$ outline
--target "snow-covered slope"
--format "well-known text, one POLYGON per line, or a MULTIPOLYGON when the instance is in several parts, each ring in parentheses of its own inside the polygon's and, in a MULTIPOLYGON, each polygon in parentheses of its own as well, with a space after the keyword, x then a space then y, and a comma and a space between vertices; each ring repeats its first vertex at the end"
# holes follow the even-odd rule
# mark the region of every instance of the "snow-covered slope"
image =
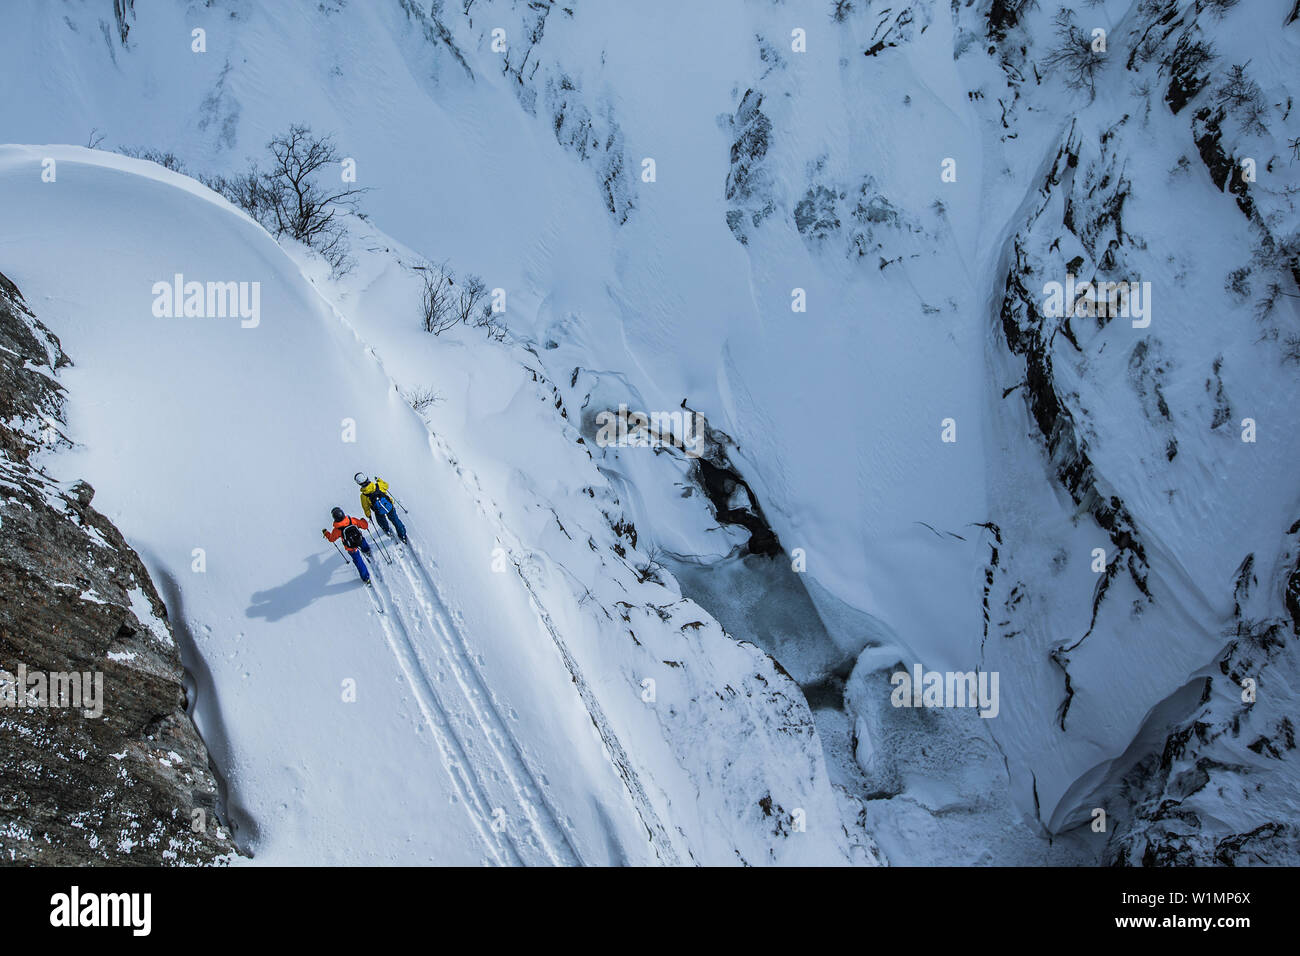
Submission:
POLYGON ((842 835, 802 699, 759 652, 737 647, 687 604, 676 602, 670 617, 697 621, 682 661, 706 663, 707 673, 664 678, 658 706, 692 725, 654 748, 647 733, 630 757, 619 736, 630 723, 656 720, 636 683, 642 672, 598 671, 595 689, 586 685, 579 660, 561 656, 549 619, 518 575, 493 570, 499 529, 461 473, 395 389, 380 363, 261 228, 200 186, 148 163, 77 148, 6 148, 0 158, 0 202, 24 231, 0 242, 0 253, 39 309, 86 361, 67 373, 70 431, 81 443, 71 464, 96 484, 104 511, 122 523, 173 599, 212 680, 197 720, 240 805, 231 809, 245 845, 270 862, 385 861, 576 863, 749 859, 833 858, 842 835), (415 546, 379 568, 382 613, 318 532, 335 503, 357 512, 351 472, 378 465, 407 503, 415 546), (259 319, 169 318, 153 315, 154 284, 180 272, 190 281, 260 283, 259 319), (741 725, 748 753, 734 753, 737 738, 717 740, 698 752, 687 743, 707 718, 699 691, 717 681, 748 695, 754 686, 789 699, 784 714, 750 713, 741 725), (760 798, 776 799, 824 822, 800 844, 760 830, 726 801, 753 791, 749 817, 761 816, 760 798), (716 773, 734 762, 751 776, 719 783, 715 793, 688 797, 692 773, 716 773), (57 162, 57 183, 40 184, 43 157, 57 162))
MULTIPOLYGON (((430 494, 422 567, 390 597, 409 611, 374 675, 382 684, 396 667, 416 711, 430 710, 415 626, 452 609, 446 653, 484 633, 517 634, 469 662, 429 655, 469 697, 497 695, 530 726, 596 728, 570 775, 552 776, 551 733, 517 737, 536 788, 568 787, 550 800, 581 859, 876 859, 989 863, 1179 858, 1187 827, 1199 861, 1266 824, 1293 835, 1295 759, 1284 721, 1295 669, 1284 596, 1296 566, 1296 368, 1297 314, 1293 78, 1300 27, 1288 2, 777 2, 664 3, 652 7, 517 2, 227 3, 154 8, 26 5, 0 49, 31 95, 0 102, 8 138, 171 149, 197 172, 238 172, 292 121, 335 133, 366 187, 366 221, 353 221, 355 272, 336 282, 301 248, 289 263, 228 209, 219 221, 273 262, 260 329, 192 332, 209 352, 233 333, 249 414, 308 416, 243 440, 248 423, 207 407, 187 435, 230 434, 234 456, 277 461, 289 504, 265 510, 263 484, 228 493, 261 509, 256 529, 308 528, 342 476, 364 466, 430 494), (418 330, 419 265, 445 260, 506 293, 504 343, 467 328, 434 338, 418 330), (1001 675, 998 717, 893 708, 888 678, 899 666, 1001 675), (703 462, 665 450, 599 447, 596 416, 618 409, 700 412, 709 425, 703 462), (1044 316, 1047 284, 1073 277, 1150 283, 1151 324, 1044 316), (1062 9, 1085 37, 1107 32, 1091 90, 1071 88, 1053 59, 1062 9), (275 334, 273 286, 325 331, 275 334), (1254 121, 1221 92, 1235 63, 1260 89, 1254 121), (432 445, 395 389, 431 392, 432 445), (610 819, 607 849, 572 809, 576 800, 610 819), (1208 800, 1194 824, 1169 822, 1171 800, 1208 800), (1259 780, 1270 796, 1253 802, 1206 796, 1259 780), (731 638, 761 644, 803 688, 805 701, 766 659, 731 638), (1239 699, 1245 677, 1276 688, 1248 706, 1239 699), (444 538, 442 514, 467 511, 461 528, 444 538), (357 445, 340 442, 341 419, 358 422, 357 445), (656 681, 658 705, 641 701, 644 679, 656 681), (1088 829, 1099 806, 1117 826, 1088 829), (785 838, 796 807, 809 828, 785 838)), ((150 222, 136 270, 257 279, 244 259, 206 262, 212 238, 180 224, 165 243, 150 222)), ((232 760, 283 716, 228 714, 229 646, 178 564, 186 615, 203 625, 232 760)), ((132 426, 107 414, 84 418, 88 471, 104 434, 114 447, 180 424, 167 418, 132 426)), ((293 631, 343 598, 307 602, 321 584, 309 576, 261 600, 307 603, 300 613, 239 623, 293 631)), ((21 203, 52 202, 77 179, 38 184, 40 148, 16 154, 12 191, 21 203)), ((120 524, 144 544, 179 532, 172 517, 122 512, 120 524)), ((22 269, 3 259, 33 299, 59 265, 23 252, 22 269)), ((266 840, 301 849, 308 826, 271 815, 266 840)), ((371 785, 314 772, 343 809, 371 785)), ((184 350, 138 388, 192 381, 184 350)), ((188 189, 180 178, 82 153, 99 176, 110 166, 188 189)), ((267 776, 249 817, 261 818, 292 776, 267 776)), ((484 851, 469 841, 419 847, 439 859, 484 851)), ((52 299, 47 324, 88 323, 52 299)), ((154 327, 141 327, 149 349, 182 348, 154 327)), ((269 589, 255 573, 210 593, 269 589)), ((360 624, 313 624, 349 640, 360 624)), ((509 799, 485 779, 480 804, 509 799)), ((122 352, 114 337, 78 352, 122 352)), ((118 386, 88 381, 86 402, 118 386)), ((115 249, 89 267, 117 270, 115 249)))

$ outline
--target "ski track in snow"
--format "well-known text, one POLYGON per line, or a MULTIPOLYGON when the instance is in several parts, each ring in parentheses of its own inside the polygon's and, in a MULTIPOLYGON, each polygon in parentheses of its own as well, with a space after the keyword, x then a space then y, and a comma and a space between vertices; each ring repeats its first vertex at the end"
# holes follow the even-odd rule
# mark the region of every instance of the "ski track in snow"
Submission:
POLYGON ((385 594, 377 601, 392 609, 393 613, 382 613, 378 618, 390 648, 404 675, 441 756, 443 764, 455 788, 465 802, 485 847, 491 852, 498 864, 521 864, 524 858, 505 833, 493 833, 487 823, 493 815, 485 787, 475 771, 475 766, 464 743, 456 732, 431 676, 405 623, 376 567, 377 561, 372 567, 372 580, 385 586, 385 594))
MULTIPOLYGON (((431 450, 455 472, 484 515, 493 521, 498 539, 505 545, 512 564, 528 592, 531 606, 550 636, 570 675, 581 700, 606 749, 607 756, 624 785, 627 793, 647 833, 647 837, 658 859, 666 865, 681 865, 683 861, 653 806, 626 752, 605 715, 594 693, 546 609, 519 556, 527 551, 499 518, 501 511, 493 505, 476 477, 462 465, 442 439, 430 429, 428 436, 431 450)), ((433 587, 427 571, 421 564, 421 570, 433 587)))
POLYGON ((432 577, 425 566, 423 556, 411 545, 409 550, 396 546, 395 566, 401 567, 424 617, 440 636, 445 662, 455 679, 467 707, 466 717, 472 717, 488 748, 498 760, 536 839, 529 842, 542 847, 551 863, 558 865, 581 865, 582 861, 556 811, 527 761, 517 738, 510 731, 474 662, 462 629, 449 612, 432 577))
MULTIPOLYGON (((553 641, 583 705, 598 734, 611 764, 621 781, 658 860, 665 865, 682 866, 682 857, 655 809, 629 757, 578 664, 568 648, 522 563, 520 554, 531 553, 501 520, 501 512, 483 490, 477 476, 463 466, 448 445, 423 421, 432 455, 441 463, 451 468, 481 512, 492 524, 499 541, 510 544, 506 551, 529 596, 530 606, 553 641)), ((386 590, 387 604, 395 609, 393 615, 380 615, 391 645, 432 727, 436 721, 435 712, 444 716, 441 724, 464 753, 464 747, 449 726, 432 678, 397 610, 391 592, 386 590), (403 634, 400 642, 395 639, 385 618, 394 617, 403 634)), ((462 649, 468 647, 460 628, 453 623, 420 554, 416 563, 426 583, 430 606, 427 611, 447 634, 455 634, 462 649)), ((525 779, 533 780, 533 790, 542 793, 522 759, 522 751, 513 735, 507 731, 467 650, 458 655, 465 674, 470 674, 483 691, 481 697, 494 711, 503 736, 512 742, 525 779)), ((319 299, 348 331, 382 369, 384 361, 337 306, 322 294, 319 299)), ((551 814, 552 823, 576 861, 580 861, 572 844, 551 814)), ((491 733, 480 724, 485 740, 505 765, 507 760, 493 743, 491 733)), ((533 802, 517 789, 517 803, 529 809, 533 802)), ((688 847, 689 864, 698 863, 688 847)), ((475 820, 481 831, 486 815, 475 820)), ((444 762, 451 766, 446 757, 447 747, 443 746, 444 762)), ((396 389, 398 383, 389 375, 390 382, 396 389)), ((463 781, 455 781, 464 793, 463 781)), ((467 702, 473 697, 466 691, 467 702)))
POLYGON ((472 662, 463 634, 448 612, 420 556, 386 542, 372 548, 372 576, 387 612, 378 620, 440 750, 445 767, 469 808, 485 844, 494 851, 498 862, 519 865, 582 865, 582 860, 523 755, 521 746, 507 727, 472 662), (430 649, 419 638, 429 630, 437 635, 441 661, 456 683, 450 684, 431 658, 430 649), (387 575, 400 567, 410 587, 410 594, 397 591, 387 575), (507 813, 516 804, 523 812, 505 817, 505 828, 498 832, 490 823, 498 809, 507 813), (501 769, 485 770, 489 753, 501 769), (521 819, 526 824, 522 833, 517 828, 521 819))

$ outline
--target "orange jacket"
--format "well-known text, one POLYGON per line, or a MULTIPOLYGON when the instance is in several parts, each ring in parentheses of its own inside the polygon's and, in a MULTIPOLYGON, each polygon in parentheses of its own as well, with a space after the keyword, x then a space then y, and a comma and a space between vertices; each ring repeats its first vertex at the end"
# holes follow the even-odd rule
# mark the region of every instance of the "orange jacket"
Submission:
MULTIPOLYGON (((338 541, 341 537, 344 529, 350 525, 354 525, 365 531, 368 527, 368 522, 363 518, 354 518, 350 516, 346 516, 334 524, 332 530, 325 532, 325 537, 332 542, 338 541)), ((349 552, 357 549, 345 546, 349 552)))

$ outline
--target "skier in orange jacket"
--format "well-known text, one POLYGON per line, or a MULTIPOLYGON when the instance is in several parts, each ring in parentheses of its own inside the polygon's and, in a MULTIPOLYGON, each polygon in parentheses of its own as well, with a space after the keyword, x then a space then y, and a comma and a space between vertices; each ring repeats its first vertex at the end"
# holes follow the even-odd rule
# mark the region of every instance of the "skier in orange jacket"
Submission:
POLYGON ((362 556, 370 557, 371 550, 362 532, 369 528, 367 519, 348 516, 340 507, 333 507, 331 514, 334 523, 332 530, 322 529, 323 537, 332 542, 336 542, 342 537, 343 544, 354 563, 363 581, 370 584, 370 572, 362 556))

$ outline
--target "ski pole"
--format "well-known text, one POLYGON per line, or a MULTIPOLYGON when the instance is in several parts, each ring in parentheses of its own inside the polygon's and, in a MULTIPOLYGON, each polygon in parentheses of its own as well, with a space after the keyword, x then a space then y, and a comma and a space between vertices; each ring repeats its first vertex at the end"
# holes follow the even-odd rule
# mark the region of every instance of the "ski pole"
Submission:
POLYGON ((392 559, 388 554, 380 538, 374 533, 373 529, 367 529, 371 539, 386 563, 392 563, 392 559))

